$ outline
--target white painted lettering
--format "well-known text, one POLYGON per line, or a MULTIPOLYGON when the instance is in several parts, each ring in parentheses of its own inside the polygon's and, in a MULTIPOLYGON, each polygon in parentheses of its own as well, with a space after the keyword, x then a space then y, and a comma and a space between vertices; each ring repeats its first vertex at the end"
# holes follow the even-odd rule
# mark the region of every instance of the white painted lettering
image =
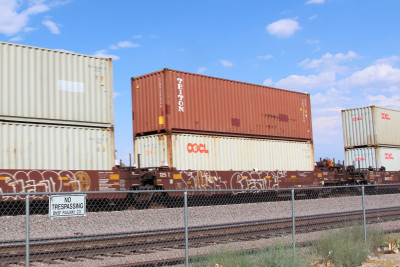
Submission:
POLYGON ((181 78, 177 78, 178 83, 177 87, 178 91, 178 96, 177 94, 178 100, 178 112, 184 112, 184 104, 183 97, 184 99, 183 92, 183 79, 181 78))

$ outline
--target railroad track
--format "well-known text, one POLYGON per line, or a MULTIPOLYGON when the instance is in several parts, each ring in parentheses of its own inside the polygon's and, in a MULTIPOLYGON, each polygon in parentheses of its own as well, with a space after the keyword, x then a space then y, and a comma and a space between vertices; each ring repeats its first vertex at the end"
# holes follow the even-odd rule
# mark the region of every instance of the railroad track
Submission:
MULTIPOLYGON (((74 261, 74 259, 95 257, 99 255, 125 255, 144 254, 167 249, 185 249, 185 228, 176 228, 155 231, 137 232, 90 236, 77 236, 65 238, 49 239, 30 239, 30 260, 49 263, 55 260, 64 259, 74 261)), ((189 227, 189 247, 200 247, 214 244, 270 238, 292 233, 292 218, 283 218, 281 219, 265 220, 223 224, 209 226, 189 227)), ((306 216, 296 217, 296 233, 301 233, 331 229, 351 225, 362 220, 362 211, 306 216)), ((26 249, 24 240, 0 242, 0 261, 2 266, 9 264, 17 264, 25 262, 25 253, 26 249)), ((390 208, 388 209, 366 210, 368 224, 387 221, 399 220, 400 208, 390 208)), ((151 264, 158 264, 157 260, 149 262, 137 262, 134 266, 143 266, 151 264)), ((184 260, 180 258, 170 259, 170 264, 184 260)))

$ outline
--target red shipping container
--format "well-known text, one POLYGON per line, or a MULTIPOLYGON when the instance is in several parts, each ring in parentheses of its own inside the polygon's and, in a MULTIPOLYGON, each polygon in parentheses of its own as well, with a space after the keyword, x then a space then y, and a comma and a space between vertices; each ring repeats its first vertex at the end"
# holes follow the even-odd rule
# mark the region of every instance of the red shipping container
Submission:
POLYGON ((159 71, 133 78, 131 82, 132 88, 133 124, 134 136, 138 136, 166 132, 207 134, 264 138, 289 140, 312 141, 312 129, 310 99, 311 95, 307 94, 218 78, 167 69, 159 71))

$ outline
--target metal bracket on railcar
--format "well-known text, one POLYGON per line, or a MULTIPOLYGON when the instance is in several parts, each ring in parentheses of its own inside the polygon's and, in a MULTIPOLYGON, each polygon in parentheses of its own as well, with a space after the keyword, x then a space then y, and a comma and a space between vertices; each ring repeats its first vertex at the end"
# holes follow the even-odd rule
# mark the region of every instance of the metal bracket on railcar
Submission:
POLYGON ((315 165, 316 170, 326 171, 333 172, 334 176, 334 180, 329 182, 324 185, 328 186, 331 185, 342 184, 346 182, 347 181, 345 168, 344 167, 344 161, 343 163, 339 162, 341 161, 335 162, 335 159, 331 160, 330 158, 323 158, 325 159, 320 158, 320 161, 316 162, 316 167, 315 165))
POLYGON ((133 184, 132 182, 132 187, 136 189, 137 190, 148 190, 155 189, 155 183, 156 177, 155 170, 146 168, 144 169, 140 169, 136 168, 131 171, 131 179, 137 183, 133 184))
POLYGON ((369 168, 357 168, 356 169, 354 165, 350 165, 346 167, 346 177, 350 184, 374 184, 378 182, 379 183, 376 178, 383 176, 383 174, 386 170, 386 169, 383 165, 379 168, 367 167, 369 168))

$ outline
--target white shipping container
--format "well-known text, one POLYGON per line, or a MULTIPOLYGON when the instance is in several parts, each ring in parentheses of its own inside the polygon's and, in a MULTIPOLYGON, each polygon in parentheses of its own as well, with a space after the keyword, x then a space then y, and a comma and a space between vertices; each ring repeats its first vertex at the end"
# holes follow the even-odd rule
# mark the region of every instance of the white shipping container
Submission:
POLYGON ((64 170, 110 170, 114 165, 114 135, 112 130, 97 128, 53 125, 0 122, 0 169, 41 169, 64 170))
POLYGON ((364 146, 400 146, 400 111, 372 106, 366 107, 344 110, 342 110, 342 118, 344 142, 345 148, 350 148, 364 146))
POLYGON ((0 119, 26 122, 41 121, 45 123, 59 121, 75 125, 84 125, 106 127, 113 124, 113 92, 112 59, 102 58, 63 51, 40 48, 10 43, 0 42, 0 119))
POLYGON ((346 165, 353 165, 357 168, 369 168, 367 167, 379 168, 383 165, 387 171, 400 171, 400 148, 386 147, 365 147, 363 148, 346 149, 345 154, 345 159, 346 165))
POLYGON ((250 170, 254 169, 263 170, 289 170, 310 171, 314 170, 314 162, 313 145, 308 142, 301 142, 233 137, 185 134, 158 134, 147 136, 135 137, 135 162, 137 165, 137 158, 139 153, 141 167, 154 167, 167 166, 181 170, 215 170, 219 171, 238 170, 250 170))

